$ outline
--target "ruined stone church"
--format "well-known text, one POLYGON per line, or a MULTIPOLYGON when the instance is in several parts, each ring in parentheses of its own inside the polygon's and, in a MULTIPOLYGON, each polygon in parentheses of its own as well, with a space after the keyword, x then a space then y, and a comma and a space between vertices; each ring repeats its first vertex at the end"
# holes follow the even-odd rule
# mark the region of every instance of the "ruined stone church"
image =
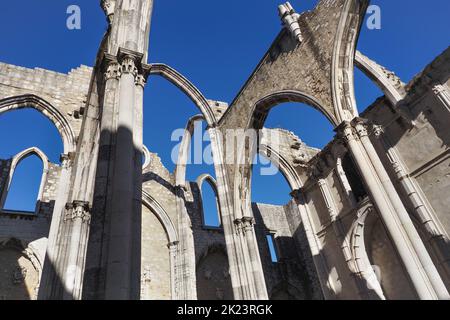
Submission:
POLYGON ((295 299, 449 299, 450 281, 450 129, 450 49, 446 50, 407 83, 356 49, 359 35, 369 0, 320 0, 312 11, 297 13, 288 2, 279 6, 279 15, 283 24, 278 35, 234 100, 229 104, 206 97, 183 75, 168 65, 148 62, 148 52, 153 0, 100 0, 108 25, 93 67, 82 66, 66 74, 0 63, 0 114, 20 108, 34 108, 50 119, 59 131, 64 148, 60 163, 53 163, 36 147, 24 150, 11 158, 0 160, 0 299, 234 299, 238 300, 295 299), (199 115, 186 121, 186 128, 175 172, 169 172, 155 153, 143 146, 143 94, 146 83, 153 76, 162 76, 185 93, 197 105, 199 115), (335 137, 321 150, 309 147, 289 131, 263 127, 271 108, 285 102, 300 102, 318 110, 335 127, 335 137), (291 188, 291 200, 282 207, 251 202, 252 158, 260 153, 277 165, 291 188), (35 212, 7 211, 4 206, 16 168, 21 161, 32 155, 41 157, 44 167, 35 212), (210 138, 216 176, 202 175, 195 181, 186 180, 186 162, 194 121, 205 121, 210 138), (385 93, 361 114, 357 111, 354 89, 354 67, 359 69, 385 93), (220 227, 205 226, 201 190, 204 183, 211 185, 215 193, 220 215, 220 227), (246 141, 238 148, 225 133, 237 129, 254 129, 259 131, 256 147, 246 141), (273 263, 267 239, 272 237, 278 259, 273 263), (279 138, 275 142, 270 139, 275 133, 279 138))

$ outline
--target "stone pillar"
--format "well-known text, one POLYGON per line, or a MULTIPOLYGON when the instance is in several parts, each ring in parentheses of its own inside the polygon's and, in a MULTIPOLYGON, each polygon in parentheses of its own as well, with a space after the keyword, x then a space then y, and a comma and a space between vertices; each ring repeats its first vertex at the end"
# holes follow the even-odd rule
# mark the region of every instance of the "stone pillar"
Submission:
POLYGON ((106 215, 109 220, 109 236, 106 268, 105 299, 139 299, 140 285, 140 259, 141 211, 142 165, 141 161, 142 145, 142 101, 143 77, 142 70, 137 70, 142 58, 141 54, 120 48, 117 60, 120 65, 120 74, 117 97, 117 107, 111 132, 114 146, 108 160, 110 169, 108 180, 108 190, 106 201, 106 215))
POLYGON ((436 299, 437 297, 429 280, 416 254, 408 236, 396 214, 395 210, 374 169, 365 150, 354 129, 350 123, 344 122, 337 130, 342 135, 346 142, 367 188, 367 190, 388 231, 408 274, 413 285, 420 299, 436 299))
POLYGON ((249 258, 250 265, 253 266, 252 270, 254 281, 254 289, 255 299, 261 300, 265 299, 266 301, 268 298, 267 290, 260 257, 256 236, 254 228, 255 221, 253 217, 243 217, 243 218, 235 220, 235 224, 238 231, 238 233, 242 233, 243 238, 245 247, 248 248, 249 258))
POLYGON ((388 197, 404 230, 409 238, 411 244, 414 249, 417 256, 436 294, 438 299, 450 299, 450 296, 436 268, 408 213, 395 188, 374 147, 368 135, 367 125, 363 119, 357 118, 355 122, 355 129, 363 146, 388 197))
POLYGON ((228 181, 226 165, 224 161, 223 146, 223 138, 220 131, 215 128, 209 128, 208 130, 211 140, 211 145, 214 161, 216 175, 218 195, 222 215, 221 220, 224 231, 230 270, 230 275, 233 288, 234 300, 267 300, 268 296, 261 262, 253 226, 250 222, 253 221, 251 216, 236 218, 230 185, 228 181))
POLYGON ((323 252, 323 247, 317 236, 313 223, 311 214, 308 209, 302 189, 298 189, 291 192, 291 194, 297 205, 300 213, 300 217, 312 256, 313 261, 324 297, 327 301, 336 297, 330 293, 337 291, 329 276, 330 270, 323 252))
MULTIPOLYGON (((355 282, 355 286, 358 288, 361 299, 381 299, 385 299, 380 283, 374 280, 376 277, 372 268, 368 265, 361 264, 357 265, 361 257, 354 257, 345 229, 338 215, 335 202, 326 179, 320 177, 317 181, 325 203, 329 213, 334 231, 339 244, 341 244, 341 248, 346 262, 355 282), (369 283, 372 287, 373 291, 369 289, 369 283), (360 266, 363 268, 356 268, 360 266)), ((342 178, 340 177, 341 181, 346 185, 348 181, 344 171, 342 178)), ((367 256, 365 256, 365 261, 369 260, 367 256)))
POLYGON ((65 291, 62 299, 69 300, 75 299, 77 300, 81 299, 83 276, 85 257, 89 228, 89 224, 91 219, 89 203, 84 201, 74 201, 66 205, 66 212, 64 218, 64 222, 67 226, 67 228, 71 230, 67 256, 67 266, 66 273, 64 277, 64 285, 65 291))
POLYGON ((194 243, 191 221, 186 208, 185 195, 185 190, 182 186, 177 186, 176 191, 178 226, 178 233, 180 241, 176 248, 177 252, 176 259, 174 260, 176 277, 174 280, 175 294, 172 299, 181 300, 197 300, 196 279, 196 263, 194 243))
POLYGON ((177 299, 176 286, 176 264, 178 248, 179 242, 172 242, 168 244, 169 251, 170 267, 170 281, 171 293, 171 297, 172 301, 177 299))
POLYGON ((59 180, 59 188, 54 207, 48 238, 48 243, 43 268, 39 291, 38 294, 38 299, 43 300, 51 299, 57 297, 55 294, 56 289, 62 286, 59 279, 63 271, 58 264, 58 249, 61 244, 59 241, 60 232, 62 229, 62 224, 64 219, 65 209, 69 196, 70 180, 73 162, 73 153, 62 154, 60 158, 61 164, 61 172, 59 180))
POLYGON ((336 160, 336 171, 340 182, 342 186, 346 193, 349 204, 352 208, 356 207, 357 203, 357 201, 354 195, 351 187, 346 174, 343 168, 342 161, 342 157, 338 156, 336 160))

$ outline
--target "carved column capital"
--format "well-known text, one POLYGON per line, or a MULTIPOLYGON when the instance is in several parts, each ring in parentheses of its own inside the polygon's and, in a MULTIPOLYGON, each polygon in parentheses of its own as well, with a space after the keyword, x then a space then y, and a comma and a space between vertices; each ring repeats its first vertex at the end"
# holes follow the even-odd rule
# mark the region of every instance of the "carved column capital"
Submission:
POLYGON ((339 125, 335 130, 337 133, 337 137, 343 141, 343 142, 347 143, 350 141, 356 140, 356 133, 353 127, 350 122, 345 121, 339 125))
POLYGON ((380 138, 383 133, 384 133, 384 129, 383 126, 379 125, 373 125, 372 127, 372 131, 374 135, 376 138, 380 138))
POLYGON ((255 219, 252 217, 243 217, 242 220, 243 228, 245 232, 248 232, 253 230, 253 227, 255 223, 255 219))
POLYGON ((65 215, 64 220, 65 222, 69 221, 73 222, 77 220, 81 220, 81 222, 89 224, 91 219, 91 217, 89 203, 85 201, 80 201, 76 200, 71 203, 66 204, 66 209, 67 211, 65 215))
POLYGON ((253 230, 253 227, 255 223, 255 219, 252 217, 243 217, 239 219, 236 219, 234 222, 236 226, 238 232, 241 232, 246 233, 253 230))
POLYGON ((116 79, 116 80, 120 79, 122 73, 121 70, 121 65, 116 61, 110 61, 107 66, 106 68, 105 75, 105 80, 107 81, 110 79, 116 79))
POLYGON ((69 152, 68 154, 61 154, 60 156, 60 160, 62 168, 67 169, 69 169, 73 164, 73 162, 75 155, 73 152, 69 152))
POLYGON ((356 132, 360 138, 365 137, 369 136, 368 123, 365 119, 360 118, 355 118, 353 121, 356 132))
POLYGON ((136 64, 135 57, 134 57, 130 55, 126 55, 122 57, 121 58, 120 62, 121 70, 122 74, 132 74, 135 78, 138 74, 138 69, 136 64))
POLYGON ((146 83, 146 78, 145 76, 141 74, 137 74, 135 78, 135 83, 136 85, 141 87, 144 88, 146 83))

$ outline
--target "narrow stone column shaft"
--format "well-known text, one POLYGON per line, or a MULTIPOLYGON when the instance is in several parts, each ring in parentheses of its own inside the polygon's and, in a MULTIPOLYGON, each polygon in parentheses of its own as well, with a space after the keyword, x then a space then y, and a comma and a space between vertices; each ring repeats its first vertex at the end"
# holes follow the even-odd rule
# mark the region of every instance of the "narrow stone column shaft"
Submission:
POLYGON ((401 223, 396 216, 395 210, 390 203, 389 199, 378 178, 368 158, 360 141, 355 139, 352 126, 346 123, 343 132, 351 153, 362 177, 375 206, 380 214, 396 248, 419 298, 427 300, 436 298, 434 291, 415 253, 407 235, 403 229, 401 223))
POLYGON ((363 146, 369 157, 380 180, 382 185, 386 192, 395 210, 396 214, 412 245, 418 258, 428 277, 439 299, 450 299, 450 296, 430 256, 413 223, 390 178, 369 138, 366 126, 360 122, 357 122, 356 128, 363 146))

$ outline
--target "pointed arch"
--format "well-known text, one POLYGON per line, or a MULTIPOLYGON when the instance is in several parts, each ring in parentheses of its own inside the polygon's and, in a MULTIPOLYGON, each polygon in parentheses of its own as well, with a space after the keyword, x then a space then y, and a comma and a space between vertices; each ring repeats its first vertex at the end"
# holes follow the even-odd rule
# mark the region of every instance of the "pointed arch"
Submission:
POLYGON ((282 90, 270 94, 262 98, 256 102, 252 110, 250 119, 247 128, 261 129, 262 128, 270 110, 277 105, 288 102, 294 102, 303 103, 312 107, 321 113, 330 121, 333 126, 337 126, 339 124, 334 115, 329 113, 319 100, 303 92, 295 90, 282 90))
POLYGON ((142 193, 142 203, 153 212, 161 223, 164 228, 166 232, 169 244, 178 243, 179 239, 177 232, 173 223, 169 215, 168 214, 156 199, 147 192, 143 190, 142 193))
POLYGON ((52 122, 56 127, 63 141, 64 153, 67 154, 76 150, 76 141, 75 134, 69 122, 61 112, 55 107, 45 100, 33 94, 24 95, 11 97, 0 100, 0 115, 4 112, 26 108, 32 108, 40 112, 52 122))
POLYGON ((198 108, 201 112, 205 119, 209 127, 215 127, 217 124, 216 118, 212 109, 210 105, 204 95, 186 78, 180 73, 171 67, 167 65, 158 63, 153 63, 155 64, 151 64, 150 75, 157 75, 161 76, 173 84, 186 94, 198 108))
POLYGON ((11 165, 8 177, 6 182, 5 187, 1 195, 0 202, 0 208, 3 209, 6 202, 7 197, 10 190, 13 178, 17 167, 21 161, 33 155, 37 156, 41 160, 43 164, 43 172, 41 176, 41 180, 37 198, 36 203, 36 207, 34 213, 37 214, 39 210, 39 206, 42 199, 44 189, 44 185, 47 177, 49 160, 48 159, 44 152, 42 152, 39 148, 35 147, 31 147, 17 154, 13 157, 11 161, 11 165))
POLYGON ((344 121, 351 121, 354 117, 358 116, 358 111, 356 105, 354 82, 354 58, 361 27, 363 21, 370 1, 368 0, 345 0, 335 38, 332 58, 331 77, 331 86, 334 109, 337 116, 339 124, 344 121))
POLYGON ((216 181, 211 175, 207 174, 201 174, 197 179, 197 184, 200 191, 202 204, 203 206, 203 215, 202 217, 203 221, 203 225, 206 226, 205 214, 204 209, 203 194, 202 190, 203 184, 206 181, 212 189, 215 195, 216 205, 219 224, 220 226, 222 223, 222 216, 219 199, 219 195, 216 181))
POLYGON ((276 151, 269 145, 261 144, 259 147, 259 153, 261 154, 277 166, 286 180, 292 190, 297 190, 301 188, 303 184, 300 178, 295 169, 284 156, 280 153, 276 151))
POLYGON ((191 139, 194 132, 195 124, 198 121, 204 121, 205 119, 203 115, 199 114, 192 117, 188 120, 184 134, 180 145, 175 172, 175 184, 178 186, 184 187, 186 183, 186 171, 188 156, 190 148, 191 143, 191 139))

